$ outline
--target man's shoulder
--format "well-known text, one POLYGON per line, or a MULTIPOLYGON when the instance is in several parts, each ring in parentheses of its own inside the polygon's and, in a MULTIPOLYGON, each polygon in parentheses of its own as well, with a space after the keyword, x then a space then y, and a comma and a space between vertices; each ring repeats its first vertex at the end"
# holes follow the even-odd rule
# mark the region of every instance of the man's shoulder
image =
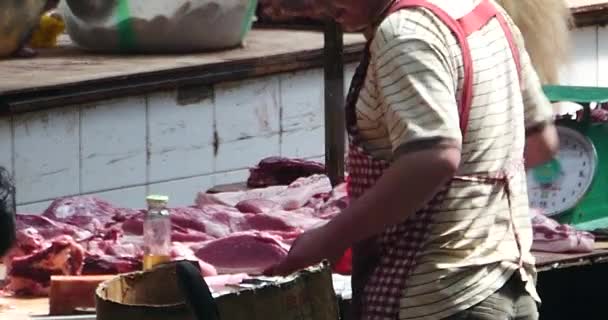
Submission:
MULTIPOLYGON (((378 28, 376 35, 384 35, 384 39, 388 40, 409 35, 415 35, 424 38, 425 34, 432 36, 429 31, 438 35, 451 35, 451 31, 445 25, 438 16, 428 9, 418 6, 407 7, 392 13, 384 19, 378 28)), ((471 11, 478 0, 469 0, 456 2, 453 0, 427 0, 433 5, 439 8, 455 19, 457 19, 471 11)))
POLYGON ((376 32, 376 38, 381 37, 388 42, 392 39, 407 36, 416 35, 416 30, 422 27, 427 27, 432 20, 433 17, 425 10, 419 7, 414 7, 410 8, 405 8, 389 14, 379 25, 376 32))
POLYGON ((372 51, 384 51, 397 46, 408 46, 408 43, 417 47, 422 43, 432 46, 443 45, 446 39, 451 36, 450 30, 434 15, 424 8, 419 7, 403 8, 387 16, 380 24, 376 30, 372 45, 372 51))

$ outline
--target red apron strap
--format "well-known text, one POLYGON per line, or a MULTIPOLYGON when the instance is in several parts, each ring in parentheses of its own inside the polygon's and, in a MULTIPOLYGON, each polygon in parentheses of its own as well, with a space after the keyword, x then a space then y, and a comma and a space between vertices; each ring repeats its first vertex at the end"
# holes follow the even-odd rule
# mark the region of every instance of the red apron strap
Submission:
POLYGON ((458 20, 458 21, 467 37, 474 32, 479 30, 488 23, 491 19, 495 17, 499 23, 509 44, 510 48, 516 67, 520 81, 521 81, 521 67, 519 51, 515 42, 512 31, 504 16, 498 12, 494 4, 487 0, 482 0, 471 12, 458 20))
POLYGON ((497 13, 496 17, 503 30, 510 47, 518 75, 519 81, 522 86, 522 72, 520 54, 519 50, 517 46, 511 29, 508 23, 503 15, 497 13))
POLYGON ((497 15, 498 11, 493 4, 486 0, 482 0, 472 11, 458 20, 459 24, 462 26, 463 30, 467 37, 476 31, 480 30, 484 26, 493 18, 497 15))
POLYGON ((473 80, 472 59, 466 35, 458 22, 442 9, 435 5, 425 0, 399 0, 388 10, 388 15, 404 8, 417 7, 425 8, 434 14, 445 24, 450 28, 460 45, 462 53, 463 59, 464 77, 463 81, 464 85, 461 100, 459 107, 460 121, 460 127, 463 139, 467 131, 469 117, 473 93, 473 80))

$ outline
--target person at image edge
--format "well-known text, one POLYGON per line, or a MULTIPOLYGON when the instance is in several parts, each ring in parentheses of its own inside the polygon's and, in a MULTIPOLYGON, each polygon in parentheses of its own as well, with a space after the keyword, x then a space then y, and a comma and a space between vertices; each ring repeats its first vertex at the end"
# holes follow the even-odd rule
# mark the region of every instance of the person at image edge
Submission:
POLYGON ((15 198, 15 190, 12 179, 8 171, 4 167, 0 167, 0 259, 11 248, 16 240, 15 211, 16 213, 15 198))

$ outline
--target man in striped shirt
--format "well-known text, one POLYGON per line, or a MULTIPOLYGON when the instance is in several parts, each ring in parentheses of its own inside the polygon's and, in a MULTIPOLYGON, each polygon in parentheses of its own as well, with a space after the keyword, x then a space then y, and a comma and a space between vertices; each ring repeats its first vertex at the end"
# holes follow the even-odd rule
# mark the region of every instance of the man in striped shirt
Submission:
MULTIPOLYGON (((542 91, 539 79, 531 64, 520 33, 510 19, 506 18, 519 54, 520 66, 518 70, 507 39, 497 19, 492 20, 467 37, 473 68, 472 98, 466 136, 461 133, 458 105, 465 79, 462 47, 446 24, 426 8, 416 7, 402 9, 385 16, 381 15, 393 1, 334 0, 327 9, 347 30, 364 30, 370 42, 370 61, 356 107, 356 125, 363 148, 375 158, 389 162, 390 166, 377 182, 340 215, 323 227, 303 234, 294 244, 288 257, 270 272, 278 274, 286 274, 324 259, 336 257, 346 248, 405 221, 426 205, 452 177, 507 172, 510 177, 509 190, 492 184, 453 182, 440 202, 430 207, 432 217, 428 236, 415 256, 415 263, 399 296, 399 319, 538 319, 536 303, 540 301, 534 286, 534 259, 530 252, 532 237, 524 166, 531 167, 549 160, 557 150, 557 135, 552 123, 552 107, 542 91)), ((427 0, 456 19, 466 16, 480 2, 475 0, 427 0)), ((498 12, 506 16, 501 7, 498 12)))

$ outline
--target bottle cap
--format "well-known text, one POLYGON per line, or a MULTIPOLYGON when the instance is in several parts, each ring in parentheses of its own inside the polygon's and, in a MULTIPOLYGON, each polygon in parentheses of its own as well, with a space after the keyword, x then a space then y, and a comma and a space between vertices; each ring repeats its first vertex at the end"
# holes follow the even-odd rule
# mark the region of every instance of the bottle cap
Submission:
POLYGON ((146 197, 146 203, 147 201, 149 207, 161 207, 166 206, 169 200, 169 196, 157 195, 150 195, 146 197))

